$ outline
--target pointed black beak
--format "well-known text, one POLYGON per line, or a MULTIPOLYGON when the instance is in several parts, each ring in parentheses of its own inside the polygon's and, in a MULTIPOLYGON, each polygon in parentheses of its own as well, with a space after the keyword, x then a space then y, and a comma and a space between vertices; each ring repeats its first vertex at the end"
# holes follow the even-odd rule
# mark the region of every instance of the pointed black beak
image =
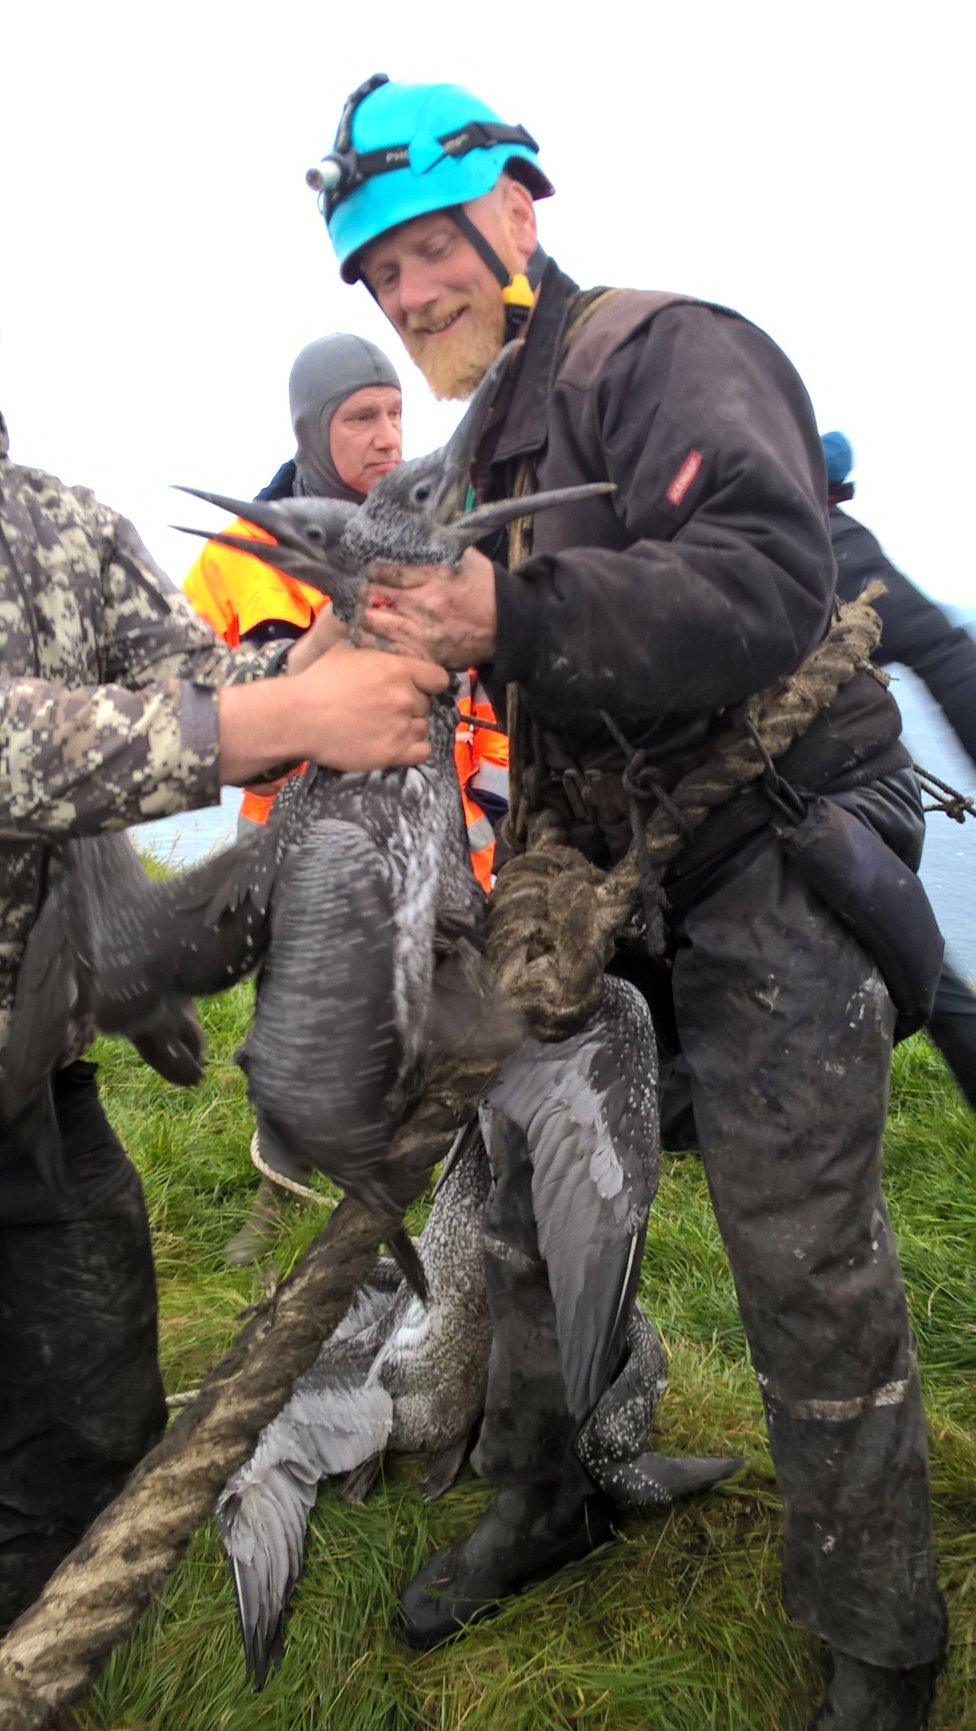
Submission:
POLYGON ((169 526, 179 532, 188 534, 235 550, 250 555, 275 568, 283 567, 282 549, 280 544, 222 532, 203 529, 193 526, 173 523, 169 526))
POLYGON ((222 531, 215 532, 185 525, 172 525, 176 529, 248 554, 275 568, 289 569, 289 555, 302 559, 302 576, 304 581, 309 549, 301 530, 290 522, 288 515, 275 502, 242 500, 181 485, 175 489, 212 504, 273 536, 272 543, 222 531))
POLYGON ((441 452, 445 480, 439 488, 434 520, 447 526, 461 513, 476 452, 501 386, 524 349, 524 342, 520 340, 507 344, 492 363, 475 392, 461 421, 441 452))
POLYGON ((616 491, 616 483, 599 482, 528 495, 522 498, 504 500, 480 506, 463 515, 451 525, 452 531, 467 544, 473 544, 519 517, 532 515, 543 510, 616 491))
POLYGON ((282 514, 272 502, 242 500, 186 486, 179 486, 175 489, 211 504, 266 531, 278 539, 286 525, 282 514))

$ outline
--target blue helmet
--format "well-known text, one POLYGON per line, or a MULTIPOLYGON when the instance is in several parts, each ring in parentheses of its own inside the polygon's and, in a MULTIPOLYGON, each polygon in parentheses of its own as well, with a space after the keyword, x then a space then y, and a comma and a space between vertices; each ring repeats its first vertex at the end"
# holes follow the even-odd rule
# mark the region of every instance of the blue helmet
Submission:
POLYGON ((352 93, 345 106, 332 152, 306 178, 321 195, 321 204, 343 279, 353 283, 359 276, 358 255, 376 238, 405 221, 479 198, 493 188, 506 168, 524 182, 535 198, 549 196, 554 190, 537 163, 538 146, 524 127, 507 125, 488 105, 459 85, 393 83, 384 75, 375 75, 352 93))
POLYGON ((854 464, 854 453, 848 438, 841 431, 832 431, 820 436, 827 469, 828 483, 832 486, 838 486, 845 482, 854 464))

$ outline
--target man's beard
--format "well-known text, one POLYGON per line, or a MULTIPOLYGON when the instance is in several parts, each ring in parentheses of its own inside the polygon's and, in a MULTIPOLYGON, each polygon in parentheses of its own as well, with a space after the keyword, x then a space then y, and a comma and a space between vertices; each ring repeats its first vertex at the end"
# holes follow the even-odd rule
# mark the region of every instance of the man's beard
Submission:
POLYGON ((433 342, 408 331, 404 335, 404 341, 411 358, 421 371, 432 392, 438 399, 463 400, 470 398, 504 344, 505 307, 498 293, 468 303, 468 316, 433 342))

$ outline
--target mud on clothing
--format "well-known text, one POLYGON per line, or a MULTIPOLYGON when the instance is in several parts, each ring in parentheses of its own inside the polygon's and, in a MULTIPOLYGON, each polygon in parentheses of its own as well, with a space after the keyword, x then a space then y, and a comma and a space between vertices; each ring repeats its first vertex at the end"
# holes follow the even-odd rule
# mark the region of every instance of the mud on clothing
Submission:
POLYGON ((49 1574, 81 1537, 93 1517, 118 1493, 129 1473, 165 1427, 166 1409, 156 1355, 156 1297, 151 1246, 140 1180, 110 1127, 99 1100, 93 1064, 77 1060, 53 1078, 54 1101, 65 1152, 68 1183, 58 1193, 44 1186, 29 1159, 8 1155, 0 1140, 0 1220, 3 1224, 3 1252, 0 1258, 0 1613, 2 1630, 34 1599, 49 1574))
MULTIPOLYGON (((879 1184, 894 1009, 871 958, 801 880, 767 829, 761 804, 743 795, 696 832, 697 871, 672 870, 674 1017, 690 1074, 703 1157, 763 1395, 784 1508, 784 1592, 791 1612, 824 1640, 876 1665, 905 1668, 936 1657, 943 1637, 930 1528, 924 1424, 901 1277, 879 1184)), ((571 840, 601 865, 619 858, 631 838, 625 810, 606 801, 606 773, 624 768, 598 712, 606 708, 667 784, 698 762, 737 704, 795 668, 823 637, 835 595, 822 453, 808 397, 790 363, 763 333, 727 310, 625 290, 596 310, 560 364, 560 345, 576 287, 549 262, 518 374, 480 450, 479 495, 505 496, 519 461, 532 456, 540 489, 609 478, 617 493, 538 516, 531 556, 515 570, 497 566, 498 632, 493 666, 481 670, 495 698, 514 680, 536 729, 545 800, 562 814, 571 840)), ((908 767, 896 705, 868 673, 855 677, 781 763, 796 785, 831 794, 877 786, 908 767)), ((495 1480, 559 1484, 572 1472, 565 1401, 550 1353, 559 1318, 544 1318, 536 1297, 537 1396, 511 1411, 503 1367, 494 1363, 478 1460, 495 1480)), ((518 1359, 518 1328, 534 1298, 515 1291, 514 1258, 497 1257, 489 1289, 493 1323, 518 1359)), ((491 1231, 523 1248, 518 1182, 496 1185, 491 1231)))

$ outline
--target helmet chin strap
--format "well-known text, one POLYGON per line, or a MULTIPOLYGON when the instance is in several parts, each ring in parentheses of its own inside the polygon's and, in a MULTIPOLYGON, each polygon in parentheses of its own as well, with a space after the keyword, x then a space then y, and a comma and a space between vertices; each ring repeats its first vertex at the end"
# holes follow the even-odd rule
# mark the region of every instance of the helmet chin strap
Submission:
MULTIPOLYGON (((452 206, 445 210, 485 264, 500 286, 502 299, 506 308, 504 339, 505 346, 522 334, 534 307, 535 295, 546 261, 546 254, 538 247, 529 260, 526 273, 510 273, 498 254, 461 206, 452 206)), ((361 273, 360 277, 375 300, 379 298, 366 276, 361 273)))
POLYGON ((529 274, 510 273, 498 254, 461 206, 453 206, 447 212, 498 282, 506 309, 504 340, 506 344, 520 336, 524 330, 534 306, 534 289, 541 274, 541 264, 544 258, 538 248, 529 264, 529 274))

